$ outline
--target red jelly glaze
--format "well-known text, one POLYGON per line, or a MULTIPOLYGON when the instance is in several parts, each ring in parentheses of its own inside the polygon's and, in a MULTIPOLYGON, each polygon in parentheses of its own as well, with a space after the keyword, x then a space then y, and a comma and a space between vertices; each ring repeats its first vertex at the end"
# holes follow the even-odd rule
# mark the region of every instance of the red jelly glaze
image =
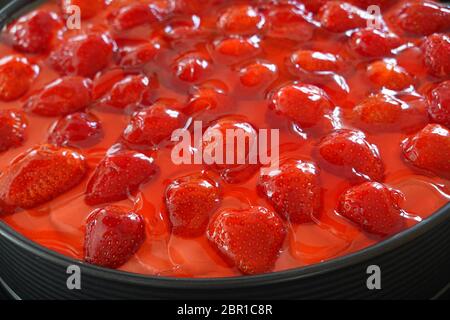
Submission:
MULTIPOLYGON (((140 74, 156 80, 145 106, 138 106, 134 112, 144 112, 161 98, 172 101, 161 105, 183 115, 178 127, 185 126, 187 116, 204 120, 205 129, 223 117, 241 116, 255 128, 276 128, 280 130, 280 154, 282 160, 294 159, 314 162, 320 169, 319 176, 323 194, 320 215, 314 215, 314 222, 292 224, 281 218, 286 229, 286 237, 272 266, 257 271, 278 271, 317 263, 351 253, 376 243, 384 238, 364 231, 356 224, 336 212, 339 197, 352 187, 352 181, 321 165, 317 153, 318 144, 331 129, 343 128, 364 131, 367 141, 377 146, 384 168, 383 184, 401 192, 405 199, 400 207, 409 214, 404 220, 406 228, 429 216, 450 200, 450 181, 431 171, 415 167, 403 154, 401 142, 416 135, 424 126, 382 130, 367 130, 355 116, 354 107, 362 104, 366 98, 381 91, 425 112, 425 121, 433 122, 426 114, 429 101, 444 101, 428 98, 433 89, 448 78, 434 62, 443 60, 441 55, 426 57, 436 51, 432 41, 424 49, 423 36, 399 29, 398 21, 403 5, 408 1, 398 1, 394 5, 382 0, 382 13, 388 30, 398 35, 401 41, 410 45, 398 48, 376 36, 384 45, 376 55, 379 62, 386 58, 394 59, 403 74, 387 93, 385 86, 392 87, 392 83, 370 81, 368 71, 369 65, 377 61, 358 52, 351 44, 351 29, 366 26, 366 19, 357 15, 349 19, 346 11, 331 5, 322 10, 312 3, 325 1, 304 1, 309 11, 300 6, 255 0, 232 2, 207 0, 198 5, 190 1, 158 1, 152 12, 159 15, 124 31, 110 22, 124 6, 135 1, 105 1, 106 6, 88 18, 83 17, 81 30, 62 30, 51 53, 20 53, 40 70, 38 76, 12 101, 0 100, 0 110, 21 110, 27 98, 63 75, 79 75, 93 79, 93 101, 83 111, 95 116, 102 125, 104 134, 99 143, 74 150, 85 156, 90 169, 81 183, 56 198, 37 207, 2 216, 2 220, 20 233, 46 247, 74 258, 83 259, 85 228, 89 215, 96 207, 85 203, 85 192, 97 166, 116 142, 123 141, 122 135, 133 116, 129 110, 103 108, 100 100, 109 94, 115 84, 130 74, 140 74), (320 132, 295 124, 282 115, 277 115, 268 107, 275 92, 284 86, 296 82, 317 86, 326 93, 331 102, 325 115, 333 122, 333 127, 320 132), (327 53, 343 60, 337 65, 329 65, 321 71, 293 70, 292 55, 299 50, 327 53), (241 57, 228 57, 217 51, 217 44, 227 38, 248 40, 255 49, 241 57), (180 59, 194 54, 193 64, 179 69, 180 59), (254 67, 255 63, 275 66, 275 72, 268 73, 266 68, 254 67), (286 27, 273 27, 272 23, 286 18, 286 27), (303 34, 289 32, 301 21, 303 34), (326 28, 320 26, 321 19, 326 28)), ((204 233, 196 237, 184 237, 173 233, 164 198, 167 187, 178 178, 207 171, 209 177, 221 185, 220 211, 247 210, 251 207, 264 207, 275 213, 275 208, 256 189, 260 174, 257 170, 246 179, 229 184, 221 180, 220 173, 204 165, 175 165, 171 159, 172 144, 163 144, 153 148, 144 148, 140 151, 153 159, 160 171, 126 198, 113 203, 141 215, 145 221, 145 239, 139 249, 118 269, 137 273, 181 277, 220 277, 241 275, 243 270, 230 263, 217 250, 204 233)), ((0 153, 0 171, 5 172, 12 160, 33 147, 46 142, 52 124, 59 119, 28 112, 25 139, 22 143, 0 153)), ((40 5, 38 9, 63 15, 60 1, 52 0, 40 5)), ((18 55, 9 42, 0 42, 0 56, 18 55)), ((363 11, 368 1, 349 1, 363 11)), ((401 114, 400 123, 411 121, 407 114, 401 114)), ((384 68, 379 68, 378 79, 385 77, 384 68)), ((240 53, 239 47, 230 46, 230 52, 240 53)), ((154 142, 158 145, 162 138, 156 137, 154 142)), ((152 140, 155 136, 143 137, 152 140)))

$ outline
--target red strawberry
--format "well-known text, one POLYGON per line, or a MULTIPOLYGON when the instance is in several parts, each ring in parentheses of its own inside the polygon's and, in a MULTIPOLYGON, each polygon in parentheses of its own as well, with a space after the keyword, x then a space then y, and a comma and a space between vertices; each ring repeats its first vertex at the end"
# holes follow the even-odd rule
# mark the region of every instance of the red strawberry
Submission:
POLYGON ((383 9, 383 6, 390 4, 391 0, 348 0, 348 2, 365 10, 370 6, 372 5, 376 5, 382 7, 383 9))
POLYGON ((4 110, 0 110, 0 152, 22 145, 25 139, 25 131, 28 125, 27 120, 24 113, 19 110, 8 109, 4 110))
POLYGON ((258 62, 254 62, 246 66, 240 70, 240 83, 246 87, 257 87, 262 85, 267 84, 274 80, 277 70, 276 65, 267 63, 258 62))
POLYGON ((334 169, 338 174, 348 176, 353 179, 358 181, 365 180, 372 180, 379 181, 383 180, 384 174, 384 166, 379 154, 376 146, 366 141, 364 133, 357 131, 342 129, 334 132, 329 135, 322 140, 319 145, 319 152, 320 156, 327 164, 333 166, 329 169, 334 169))
POLYGON ((208 227, 207 235, 211 244, 219 253, 226 260, 237 267, 242 273, 250 275, 270 272, 273 268, 278 256, 286 235, 286 230, 281 219, 274 213, 263 207, 251 207, 251 208, 240 210, 227 209, 220 212, 213 217, 208 227))
POLYGON ((333 106, 325 91, 313 85, 307 84, 296 83, 282 87, 273 95, 270 107, 280 114, 285 116, 301 126, 306 127, 311 127, 317 124, 323 117, 333 106))
POLYGON ((224 39, 217 44, 215 48, 217 52, 223 55, 236 58, 244 58, 249 57, 258 53, 259 49, 257 44, 248 39, 237 37, 232 38, 224 39))
POLYGON ((81 17, 84 19, 89 19, 95 16, 104 10, 106 6, 105 0, 61 0, 61 8, 64 13, 69 14, 73 14, 71 7, 74 6, 78 6, 80 9, 81 17))
POLYGON ((17 99, 24 95, 29 89, 37 75, 39 70, 38 67, 33 65, 24 57, 13 55, 15 56, 6 56, 0 60, 0 100, 5 101, 9 101, 17 99))
POLYGON ((55 147, 50 145, 40 145, 29 150, 14 160, 10 166, 6 169, 0 177, 0 213, 11 213, 20 208, 29 209, 50 201, 79 184, 84 177, 87 171, 87 167, 85 159, 82 155, 69 149, 55 147))
POLYGON ((450 37, 444 34, 434 34, 428 37, 427 37, 423 44, 423 48, 425 64, 427 68, 429 73, 434 76, 442 78, 446 78, 450 77, 450 37))
POLYGON ((32 112, 44 116, 61 116, 85 109, 91 103, 91 81, 88 79, 80 77, 64 77, 54 81, 47 85, 37 93, 29 98, 23 108, 28 112, 32 112))
POLYGON ((50 50, 56 37, 57 33, 63 26, 61 19, 56 13, 42 10, 35 10, 23 16, 19 19, 11 24, 7 28, 7 34, 11 39, 12 44, 15 50, 27 53, 42 53, 50 50))
POLYGON ((174 62, 173 69, 174 75, 179 79, 185 82, 196 82, 204 77, 210 67, 210 62, 202 54, 194 53, 189 53, 184 55, 183 55, 174 62))
POLYGON ((105 72, 97 74, 93 81, 92 96, 93 100, 97 100, 109 93, 113 86, 118 82, 124 79, 127 75, 124 70, 119 68, 114 68, 116 69, 106 70, 105 72))
POLYGON ((293 53, 290 60, 293 65, 298 69, 311 72, 320 71, 337 71, 340 67, 341 61, 339 57, 333 54, 310 50, 305 50, 301 49, 293 53))
POLYGON ((267 13, 267 18, 269 26, 268 36, 276 38, 288 39, 298 41, 308 41, 313 37, 314 31, 314 26, 305 19, 305 14, 296 7, 287 5, 288 6, 282 6, 270 8, 267 13))
POLYGON ((450 11, 449 9, 434 2, 428 1, 415 1, 413 2, 406 2, 401 8, 396 17, 395 24, 399 25, 403 30, 413 34, 422 35, 428 35, 437 32, 444 31, 450 27, 450 11))
POLYGON ((338 203, 337 212, 341 215, 347 218, 361 227, 365 231, 376 234, 385 236, 400 231, 404 224, 404 221, 401 215, 403 211, 400 207, 400 201, 403 196, 399 191, 391 189, 381 183, 375 182, 366 182, 362 184, 349 189, 341 195, 338 203))
POLYGON ((158 171, 158 167, 154 164, 154 160, 141 153, 130 151, 124 151, 114 154, 107 154, 105 158, 98 164, 93 175, 88 184, 85 199, 87 204, 92 205, 96 205, 104 203, 124 200, 134 193, 136 193, 141 185, 150 181, 155 176, 158 171))
POLYGON ((222 30, 223 32, 231 34, 252 34, 256 33, 263 27, 265 22, 264 17, 260 14, 256 8, 242 4, 237 5, 233 5, 227 8, 227 10, 219 17, 218 24, 218 28, 222 30))
POLYGON ((376 18, 365 11, 358 8, 348 3, 340 1, 329 1, 324 5, 322 6, 319 12, 319 16, 322 27, 330 31, 335 32, 344 32, 353 29, 367 27, 367 19, 372 19, 376 18))
POLYGON ((174 16, 168 21, 164 30, 164 34, 167 38, 175 40, 185 40, 188 38, 205 35, 212 31, 208 29, 202 28, 201 21, 199 20, 197 15, 187 16, 174 16))
POLYGON ((50 132, 48 139, 49 143, 59 146, 65 146, 81 148, 86 148, 94 145, 99 142, 103 135, 102 127, 100 121, 95 116, 84 113, 73 113, 57 121, 50 132))
POLYGON ((379 93, 370 96, 364 100, 353 109, 353 113, 356 119, 363 127, 380 131, 396 130, 400 129, 405 130, 409 130, 415 128, 420 128, 427 123, 426 113, 422 110, 413 107, 413 105, 386 94, 379 93))
POLYGON ((206 229, 210 216, 219 206, 221 199, 220 190, 218 184, 211 180, 200 175, 193 175, 174 180, 167 188, 165 194, 165 202, 172 228, 172 233, 185 237, 194 237, 202 235, 206 229))
POLYGON ((125 51, 123 56, 120 61, 120 65, 124 67, 139 67, 148 63, 152 61, 157 55, 161 49, 161 43, 158 41, 153 41, 148 43, 142 44, 132 48, 129 48, 125 51))
POLYGON ((135 113, 132 117, 122 136, 125 141, 132 146, 150 148, 156 146, 165 141, 170 140, 172 134, 174 130, 184 128, 187 120, 186 116, 182 113, 165 105, 164 103, 156 103, 150 107, 141 111, 135 113))
POLYGON ((158 10, 158 8, 152 5, 141 3, 134 3, 122 7, 116 12, 112 13, 114 18, 112 22, 114 27, 118 30, 127 30, 144 24, 153 23, 157 22, 161 20, 161 14, 158 10))
POLYGON ((218 80, 212 80, 193 87, 190 94, 188 104, 183 110, 186 114, 190 115, 204 111, 209 110, 215 109, 224 105, 224 99, 228 93, 229 90, 227 85, 222 82, 218 80))
POLYGON ((390 55, 392 50, 398 47, 402 44, 402 40, 394 34, 387 31, 380 30, 371 28, 365 28, 353 33, 350 39, 350 46, 353 50, 362 55, 368 57, 380 57, 390 55))
POLYGON ((86 223, 86 227, 84 247, 84 261, 91 264, 109 268, 118 268, 129 260, 139 249, 145 240, 145 221, 143 216, 120 206, 105 206, 107 207, 95 209, 89 216, 86 223))
POLYGON ((222 179, 228 183, 238 183, 248 179, 258 170, 259 166, 255 147, 257 143, 257 132, 255 128, 242 117, 227 116, 219 119, 209 126, 205 131, 203 137, 202 146, 204 161, 213 170, 219 173, 222 179))
POLYGON ((405 89, 413 84, 413 78, 409 75, 405 69, 398 65, 393 61, 376 61, 368 66, 367 70, 368 78, 376 87, 380 88, 384 87, 393 90, 399 91, 405 89))
POLYGON ((428 113, 433 122, 441 124, 445 126, 450 130, 450 80, 441 83, 435 88, 432 90, 428 100, 428 113))
POLYGON ((289 221, 293 223, 302 223, 311 222, 313 217, 320 214, 322 203, 322 192, 319 180, 319 173, 318 169, 314 163, 298 160, 299 161, 290 160, 281 165, 279 169, 272 169, 268 172, 261 175, 257 186, 259 193, 265 197, 280 215, 284 217, 289 221))
POLYGON ((76 75, 86 77, 92 77, 99 71, 105 68, 111 61, 115 45, 111 39, 104 34, 90 34, 88 35, 78 35, 67 40, 55 51, 50 55, 49 62, 54 69, 62 75, 76 75))
POLYGON ((415 135, 404 140, 402 144, 403 155, 413 166, 430 171, 440 176, 446 177, 450 177, 450 131, 444 127, 437 124, 430 124, 415 135))
POLYGON ((102 101, 109 106, 119 109, 124 109, 130 106, 140 105, 144 95, 149 88, 150 80, 146 76, 140 75, 131 75, 122 79, 113 85, 110 92, 106 95, 102 101))
POLYGON ((319 10, 328 0, 303 0, 302 3, 304 3, 305 6, 307 10, 313 12, 313 13, 317 13, 319 10))

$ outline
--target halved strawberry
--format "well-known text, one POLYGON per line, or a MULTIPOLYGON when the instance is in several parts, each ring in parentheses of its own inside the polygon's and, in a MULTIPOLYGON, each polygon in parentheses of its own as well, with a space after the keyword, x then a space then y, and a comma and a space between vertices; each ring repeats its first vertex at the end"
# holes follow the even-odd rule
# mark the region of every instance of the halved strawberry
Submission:
POLYGON ((392 50, 398 47, 402 44, 402 40, 397 36, 390 32, 382 30, 370 28, 364 28, 352 34, 350 40, 350 47, 355 51, 360 54, 364 56, 371 57, 380 57, 390 55, 392 50))
POLYGON ((322 191, 319 180, 319 171, 317 167, 314 163, 300 160, 289 160, 281 165, 280 168, 273 169, 261 175, 258 182, 258 192, 263 195, 281 216, 293 223, 302 223, 311 222, 314 216, 319 216, 322 205, 322 191))
POLYGON ((0 110, 0 152, 22 145, 25 139, 25 132, 28 125, 27 120, 24 113, 20 110, 8 109, 0 110))
POLYGON ((393 90, 399 91, 405 89, 413 84, 413 78, 405 69, 400 66, 394 61, 376 61, 368 66, 367 70, 367 74, 370 81, 378 88, 384 87, 393 90))
POLYGON ((34 10, 7 26, 7 36, 11 37, 11 42, 15 50, 27 53, 39 53, 48 52, 52 47, 58 32, 63 26, 62 22, 59 16, 54 12, 43 10, 34 10))
POLYGON ((87 171, 87 165, 84 156, 76 152, 69 149, 55 147, 50 145, 40 145, 29 150, 14 160, 10 166, 4 171, 0 177, 0 213, 11 213, 20 208, 27 209, 33 208, 54 199, 79 184, 84 177, 87 171))
POLYGON ((399 191, 389 188, 383 184, 376 182, 366 182, 360 185, 352 187, 342 194, 338 203, 337 212, 341 215, 347 218, 361 227, 365 231, 383 236, 392 234, 401 230, 404 224, 404 220, 401 215, 403 211, 400 207, 400 202, 403 196, 399 191))
POLYGON ((16 55, 6 56, 0 60, 0 100, 5 101, 11 101, 19 98, 25 94, 28 91, 37 75, 39 70, 37 66, 32 65, 27 58, 16 55))
POLYGON ((367 180, 372 180, 379 181, 383 180, 384 174, 384 166, 379 154, 377 147, 366 140, 363 132, 345 129, 341 129, 333 132, 324 138, 319 145, 319 154, 324 163, 333 166, 328 169, 333 169, 337 174, 347 176, 356 181, 367 180))
POLYGON ((265 24, 265 20, 263 16, 259 13, 257 9, 251 6, 243 4, 236 4, 238 5, 233 5, 227 8, 225 12, 219 17, 218 24, 218 28, 222 30, 223 32, 231 34, 253 34, 262 28, 265 24))
POLYGON ((145 239, 145 221, 142 215, 123 207, 117 206, 105 206, 107 207, 95 209, 89 216, 87 220, 86 225, 84 248, 84 261, 91 264, 109 268, 115 268, 119 267, 125 263, 139 250, 145 239))
POLYGON ((58 120, 52 128, 48 138, 49 143, 59 146, 65 146, 81 148, 86 148, 95 145, 103 136, 102 126, 99 120, 95 116, 82 112, 68 115, 62 119, 58 120))
POLYGON ((402 143, 403 156, 414 166, 434 173, 437 175, 445 177, 450 177, 450 131, 446 128, 437 124, 429 124, 415 135, 406 139, 402 143))
POLYGON ((210 216, 219 206, 221 199, 220 189, 217 183, 208 178, 199 174, 197 175, 192 175, 181 178, 174 181, 167 187, 165 194, 165 202, 172 228, 172 233, 185 237, 194 237, 202 235, 206 229, 210 216))
POLYGON ((286 230, 281 219, 274 212, 262 207, 251 207, 251 208, 240 210, 226 209, 220 212, 213 217, 209 224, 207 234, 209 240, 211 244, 227 262, 237 267, 242 273, 250 275, 270 272, 273 268, 278 256, 286 235, 286 230))
POLYGON ((333 105, 325 91, 316 86, 308 84, 294 83, 283 87, 276 91, 269 106, 270 108, 275 110, 278 113, 285 116, 296 123, 303 127, 311 127, 317 124, 322 119, 324 115, 332 109, 333 105))
POLYGON ((450 130, 450 80, 441 83, 435 88, 431 92, 428 99, 428 113, 433 122, 444 125, 450 130))
POLYGON ((450 77, 450 37, 445 34, 433 34, 426 38, 422 46, 424 54, 424 61, 429 73, 434 76, 442 78, 446 78, 450 77))
POLYGON ((58 72, 62 75, 76 75, 86 77, 93 77, 97 72, 102 70, 110 63, 115 47, 113 40, 105 34, 91 34, 87 35, 78 35, 70 38, 64 42, 62 44, 59 48, 50 55, 49 60, 50 65, 58 72))
POLYGON ((149 78, 143 75, 129 75, 115 83, 112 87, 110 91, 102 100, 103 103, 114 108, 120 109, 124 109, 131 106, 135 106, 139 105, 142 101, 143 97, 149 89, 150 82, 149 78))
POLYGON ((408 1, 400 9, 395 18, 395 24, 398 24, 403 30, 413 34, 422 35, 428 35, 437 32, 444 31, 450 27, 450 10, 444 6, 437 4, 439 3, 428 1, 408 1))
POLYGON ((158 171, 158 167, 154 163, 154 159, 140 153, 132 151, 122 151, 114 154, 107 154, 103 160, 98 164, 88 184, 85 197, 86 203, 90 205, 96 205, 104 203, 113 202, 124 200, 138 191, 139 187, 143 184, 148 182, 155 176, 158 171))
POLYGON ((196 82, 205 76, 205 75, 210 68, 210 61, 203 54, 199 53, 188 53, 183 55, 182 55, 174 62, 173 67, 173 72, 176 77, 182 81, 187 82, 196 82))
POLYGON ((319 12, 319 16, 322 27, 330 31, 335 32, 344 32, 352 29, 361 28, 367 26, 367 19, 376 19, 376 17, 357 7, 350 4, 346 2, 340 1, 329 1, 321 7, 319 12))
POLYGON ((170 140, 172 134, 174 130, 184 128, 187 120, 186 116, 179 111, 171 108, 163 103, 157 103, 148 108, 137 112, 132 117, 128 125, 122 135, 123 140, 133 147, 148 148, 154 147, 165 141, 170 140))
POLYGON ((28 112, 30 112, 44 116, 60 116, 83 110, 91 103, 91 89, 92 85, 90 80, 85 78, 74 76, 75 77, 69 76, 67 77, 60 78, 46 85, 42 90, 30 97, 24 105, 24 109, 28 112))
POLYGON ((84 19, 89 19, 95 16, 101 12, 106 8, 106 4, 105 0, 61 0, 61 7, 62 11, 66 14, 73 14, 71 7, 75 6, 79 7, 81 16, 84 19))

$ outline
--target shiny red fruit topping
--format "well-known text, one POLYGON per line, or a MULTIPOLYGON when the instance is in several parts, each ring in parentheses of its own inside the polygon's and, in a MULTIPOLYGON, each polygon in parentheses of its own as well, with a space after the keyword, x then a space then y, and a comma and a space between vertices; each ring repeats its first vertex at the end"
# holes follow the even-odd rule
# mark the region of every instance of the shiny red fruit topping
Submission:
POLYGON ((395 20, 395 24, 399 25, 404 31, 414 34, 421 35, 428 35, 435 32, 445 31, 446 29, 450 28, 450 8, 439 5, 435 2, 427 1, 412 1, 404 4, 399 11, 395 20))
POLYGON ((432 121, 445 126, 450 130, 450 80, 441 83, 435 88, 431 92, 429 96, 428 103, 428 113, 432 121))
POLYGON ((220 212, 213 217, 208 227, 207 236, 212 246, 218 251, 221 256, 231 264, 235 266, 244 274, 256 274, 270 272, 273 268, 286 235, 286 230, 281 219, 274 213, 263 207, 250 207, 252 208, 240 210, 226 209, 220 212))
POLYGON ((350 39, 350 47, 355 51, 361 55, 368 57, 381 57, 386 56, 391 54, 392 50, 400 46, 403 41, 399 37, 394 34, 390 32, 371 28, 365 28, 353 33, 350 39))
POLYGON ((185 82, 196 82, 202 78, 203 78, 210 66, 210 62, 208 60, 204 55, 196 53, 189 53, 182 56, 176 60, 173 66, 173 71, 175 76, 179 79, 185 82))
POLYGON ((384 174, 384 166, 379 154, 376 146, 370 143, 365 139, 365 135, 360 131, 341 129, 330 134, 321 141, 319 145, 319 153, 321 158, 325 160, 325 164, 330 164, 337 174, 347 176, 351 179, 359 181, 364 180, 372 180, 379 181, 383 180, 384 174))
POLYGON ((228 183, 236 183, 244 181, 248 179, 255 173, 259 166, 256 152, 252 152, 253 148, 256 146, 258 135, 254 127, 244 119, 239 117, 228 116, 218 119, 204 131, 202 148, 204 161, 210 168, 219 173, 222 179, 228 183))
POLYGON ((269 26, 268 35, 275 38, 287 39, 301 42, 310 40, 313 36, 314 32, 314 26, 305 18, 305 14, 299 9, 293 6, 283 6, 276 8, 270 8, 267 14, 267 18, 269 26))
POLYGON ((240 71, 240 81, 243 86, 248 87, 258 87, 262 85, 266 85, 273 81, 277 73, 277 69, 276 65, 268 63, 260 62, 255 62, 243 67, 240 71))
POLYGON ((425 39, 423 44, 423 48, 425 64, 427 68, 429 73, 434 76, 442 78, 446 78, 450 77, 450 36, 443 34, 433 34, 425 39))
POLYGON ((121 7, 118 11, 113 13, 114 18, 112 23, 115 28, 119 30, 126 30, 142 25, 150 23, 155 23, 161 19, 160 13, 156 7, 150 4, 140 3, 135 3, 121 7))
POLYGON ((324 5, 322 6, 319 12, 319 16, 322 27, 330 31, 335 32, 342 32, 353 29, 367 27, 367 19, 374 19, 374 17, 365 11, 358 8, 348 3, 340 1, 329 1, 324 5))
POLYGON ((218 80, 214 80, 203 83, 198 86, 194 86, 191 90, 186 107, 183 108, 183 112, 188 115, 203 113, 208 110, 213 110, 220 107, 224 107, 224 101, 229 91, 227 85, 222 82, 218 80))
POLYGON ((333 54, 310 50, 304 50, 302 49, 295 52, 291 55, 290 61, 297 69, 309 72, 324 71, 337 71, 340 67, 342 63, 339 57, 333 54))
POLYGON ((115 268, 119 267, 128 261, 139 249, 144 242, 145 238, 145 221, 143 216, 126 208, 118 206, 105 206, 107 207, 95 209, 89 216, 86 223, 85 239, 84 244, 84 261, 91 264, 109 268, 115 268))
POLYGON ((149 89, 150 81, 146 76, 140 75, 131 75, 122 79, 113 85, 109 92, 101 101, 107 105, 119 109, 124 109, 131 106, 138 106, 142 101, 144 96, 149 89))
POLYGON ((297 83, 284 86, 276 91, 272 98, 270 106, 272 109, 303 127, 311 127, 317 124, 322 119, 325 114, 333 108, 333 105, 325 92, 321 89, 313 85, 297 83))
POLYGON ((16 50, 27 53, 44 53, 51 49, 55 41, 58 32, 63 26, 60 17, 55 13, 42 10, 35 10, 15 21, 7 27, 8 35, 13 46, 16 50))
POLYGON ((79 7, 81 16, 84 19, 89 19, 95 16, 103 11, 106 7, 106 0, 61 0, 61 8, 63 12, 67 15, 74 14, 73 5, 79 7))
POLYGON ((124 151, 113 154, 107 154, 103 160, 98 164, 93 175, 90 180, 87 187, 85 198, 86 203, 90 205, 96 205, 110 202, 114 202, 124 200, 136 193, 141 185, 151 180, 158 171, 158 167, 154 164, 154 160, 141 153, 130 151, 124 151))
POLYGON ((0 152, 6 151, 6 150, 20 146, 24 142, 25 138, 25 133, 28 123, 24 113, 20 110, 8 109, 0 110, 0 152))
POLYGON ((50 55, 49 62, 54 69, 62 75, 75 75, 87 77, 93 77, 97 72, 102 70, 110 63, 115 45, 111 39, 108 36, 99 34, 91 34, 87 35, 79 35, 68 39, 55 51, 50 55))
POLYGON ((403 154, 406 160, 416 167, 432 172, 439 176, 446 177, 446 178, 450 177, 450 131, 446 128, 437 124, 429 124, 415 135, 404 140, 402 144, 403 154))
POLYGON ((157 41, 151 41, 151 42, 139 45, 134 47, 128 48, 124 51, 123 55, 120 61, 120 65, 123 67, 129 67, 133 68, 140 67, 152 61, 157 55, 161 49, 161 43, 157 41))
POLYGON ((162 103, 157 103, 143 110, 136 112, 132 117, 122 136, 124 140, 131 146, 145 148, 151 148, 157 146, 163 142, 170 140, 171 137, 174 130, 184 128, 187 121, 187 119, 185 115, 179 111, 171 108, 162 103))
POLYGON ((238 37, 231 38, 225 39, 219 42, 216 46, 216 51, 223 55, 230 57, 237 58, 247 58, 254 55, 258 53, 259 48, 257 43, 253 42, 249 39, 238 37))
POLYGON ((367 70, 367 74, 369 79, 373 84, 375 86, 379 88, 385 87, 385 88, 399 91, 407 88, 413 84, 413 78, 409 75, 405 69, 400 66, 394 61, 376 61, 368 66, 367 70))
POLYGON ((37 93, 30 97, 24 105, 24 109, 28 112, 32 112, 39 115, 46 116, 60 116, 83 110, 91 103, 91 89, 92 85, 90 80, 85 78, 68 76, 66 77, 60 78, 47 85, 37 93))
POLYGON ((27 92, 37 75, 39 70, 38 67, 33 65, 24 57, 13 55, 15 56, 6 56, 0 60, 0 101, 11 101, 19 98, 27 92))
POLYGON ((14 160, 6 170, 0 176, 0 213, 11 213, 21 208, 26 209, 30 209, 50 201, 79 184, 84 177, 87 171, 87 165, 84 157, 80 154, 69 149, 55 147, 50 145, 42 145, 33 148, 24 153, 14 160))
POLYGON ((403 196, 399 191, 389 188, 383 184, 376 182, 367 182, 360 185, 352 187, 342 194, 338 203, 337 212, 358 225, 365 231, 379 235, 385 236, 399 231, 403 225, 404 221, 401 215, 403 211, 400 207, 400 202, 403 196))
POLYGON ((52 128, 48 138, 48 142, 54 145, 81 148, 88 148, 98 143, 104 135, 100 121, 95 116, 84 113, 73 113, 57 121, 52 128))
POLYGON ((274 208, 276 212, 292 223, 305 223, 313 221, 313 217, 317 217, 320 213, 322 205, 322 191, 319 180, 319 171, 317 167, 314 163, 300 160, 291 160, 284 163, 278 169, 264 169, 269 171, 262 173, 257 186, 259 193, 263 195, 274 208))
POLYGON ((232 5, 219 17, 218 24, 218 28, 226 33, 231 34, 253 34, 257 32, 264 27, 265 19, 263 15, 259 13, 257 9, 251 6, 247 5, 232 5))
POLYGON ((210 179, 199 174, 200 175, 192 175, 181 178, 174 181, 168 186, 165 192, 165 203, 168 213, 173 233, 183 237, 196 237, 202 235, 205 231, 210 217, 218 207, 221 201, 221 192, 218 184, 210 179))

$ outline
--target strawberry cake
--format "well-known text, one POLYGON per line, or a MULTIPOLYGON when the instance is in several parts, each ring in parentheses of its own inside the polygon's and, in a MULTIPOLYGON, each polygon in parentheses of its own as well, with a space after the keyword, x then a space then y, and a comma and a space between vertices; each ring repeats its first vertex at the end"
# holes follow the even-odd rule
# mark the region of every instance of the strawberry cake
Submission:
POLYGON ((450 5, 431 1, 349 0, 345 1, 307 0, 141 0, 52 0, 43 2, 9 21, 0 34, 0 220, 21 234, 44 247, 87 264, 147 275, 193 278, 210 278, 262 274, 312 265, 362 250, 425 220, 450 201, 450 5), (196 123, 201 127, 201 149, 194 133, 186 156, 195 158, 201 151, 223 146, 223 157, 235 150, 245 161, 230 163, 203 161, 180 163, 174 160, 174 131, 193 133, 196 123), (236 129, 244 131, 249 141, 265 129, 277 133, 277 143, 271 145, 270 155, 277 154, 277 166, 251 160, 247 142, 240 151, 234 137, 224 134, 224 141, 208 139, 208 132, 224 133, 236 129))

